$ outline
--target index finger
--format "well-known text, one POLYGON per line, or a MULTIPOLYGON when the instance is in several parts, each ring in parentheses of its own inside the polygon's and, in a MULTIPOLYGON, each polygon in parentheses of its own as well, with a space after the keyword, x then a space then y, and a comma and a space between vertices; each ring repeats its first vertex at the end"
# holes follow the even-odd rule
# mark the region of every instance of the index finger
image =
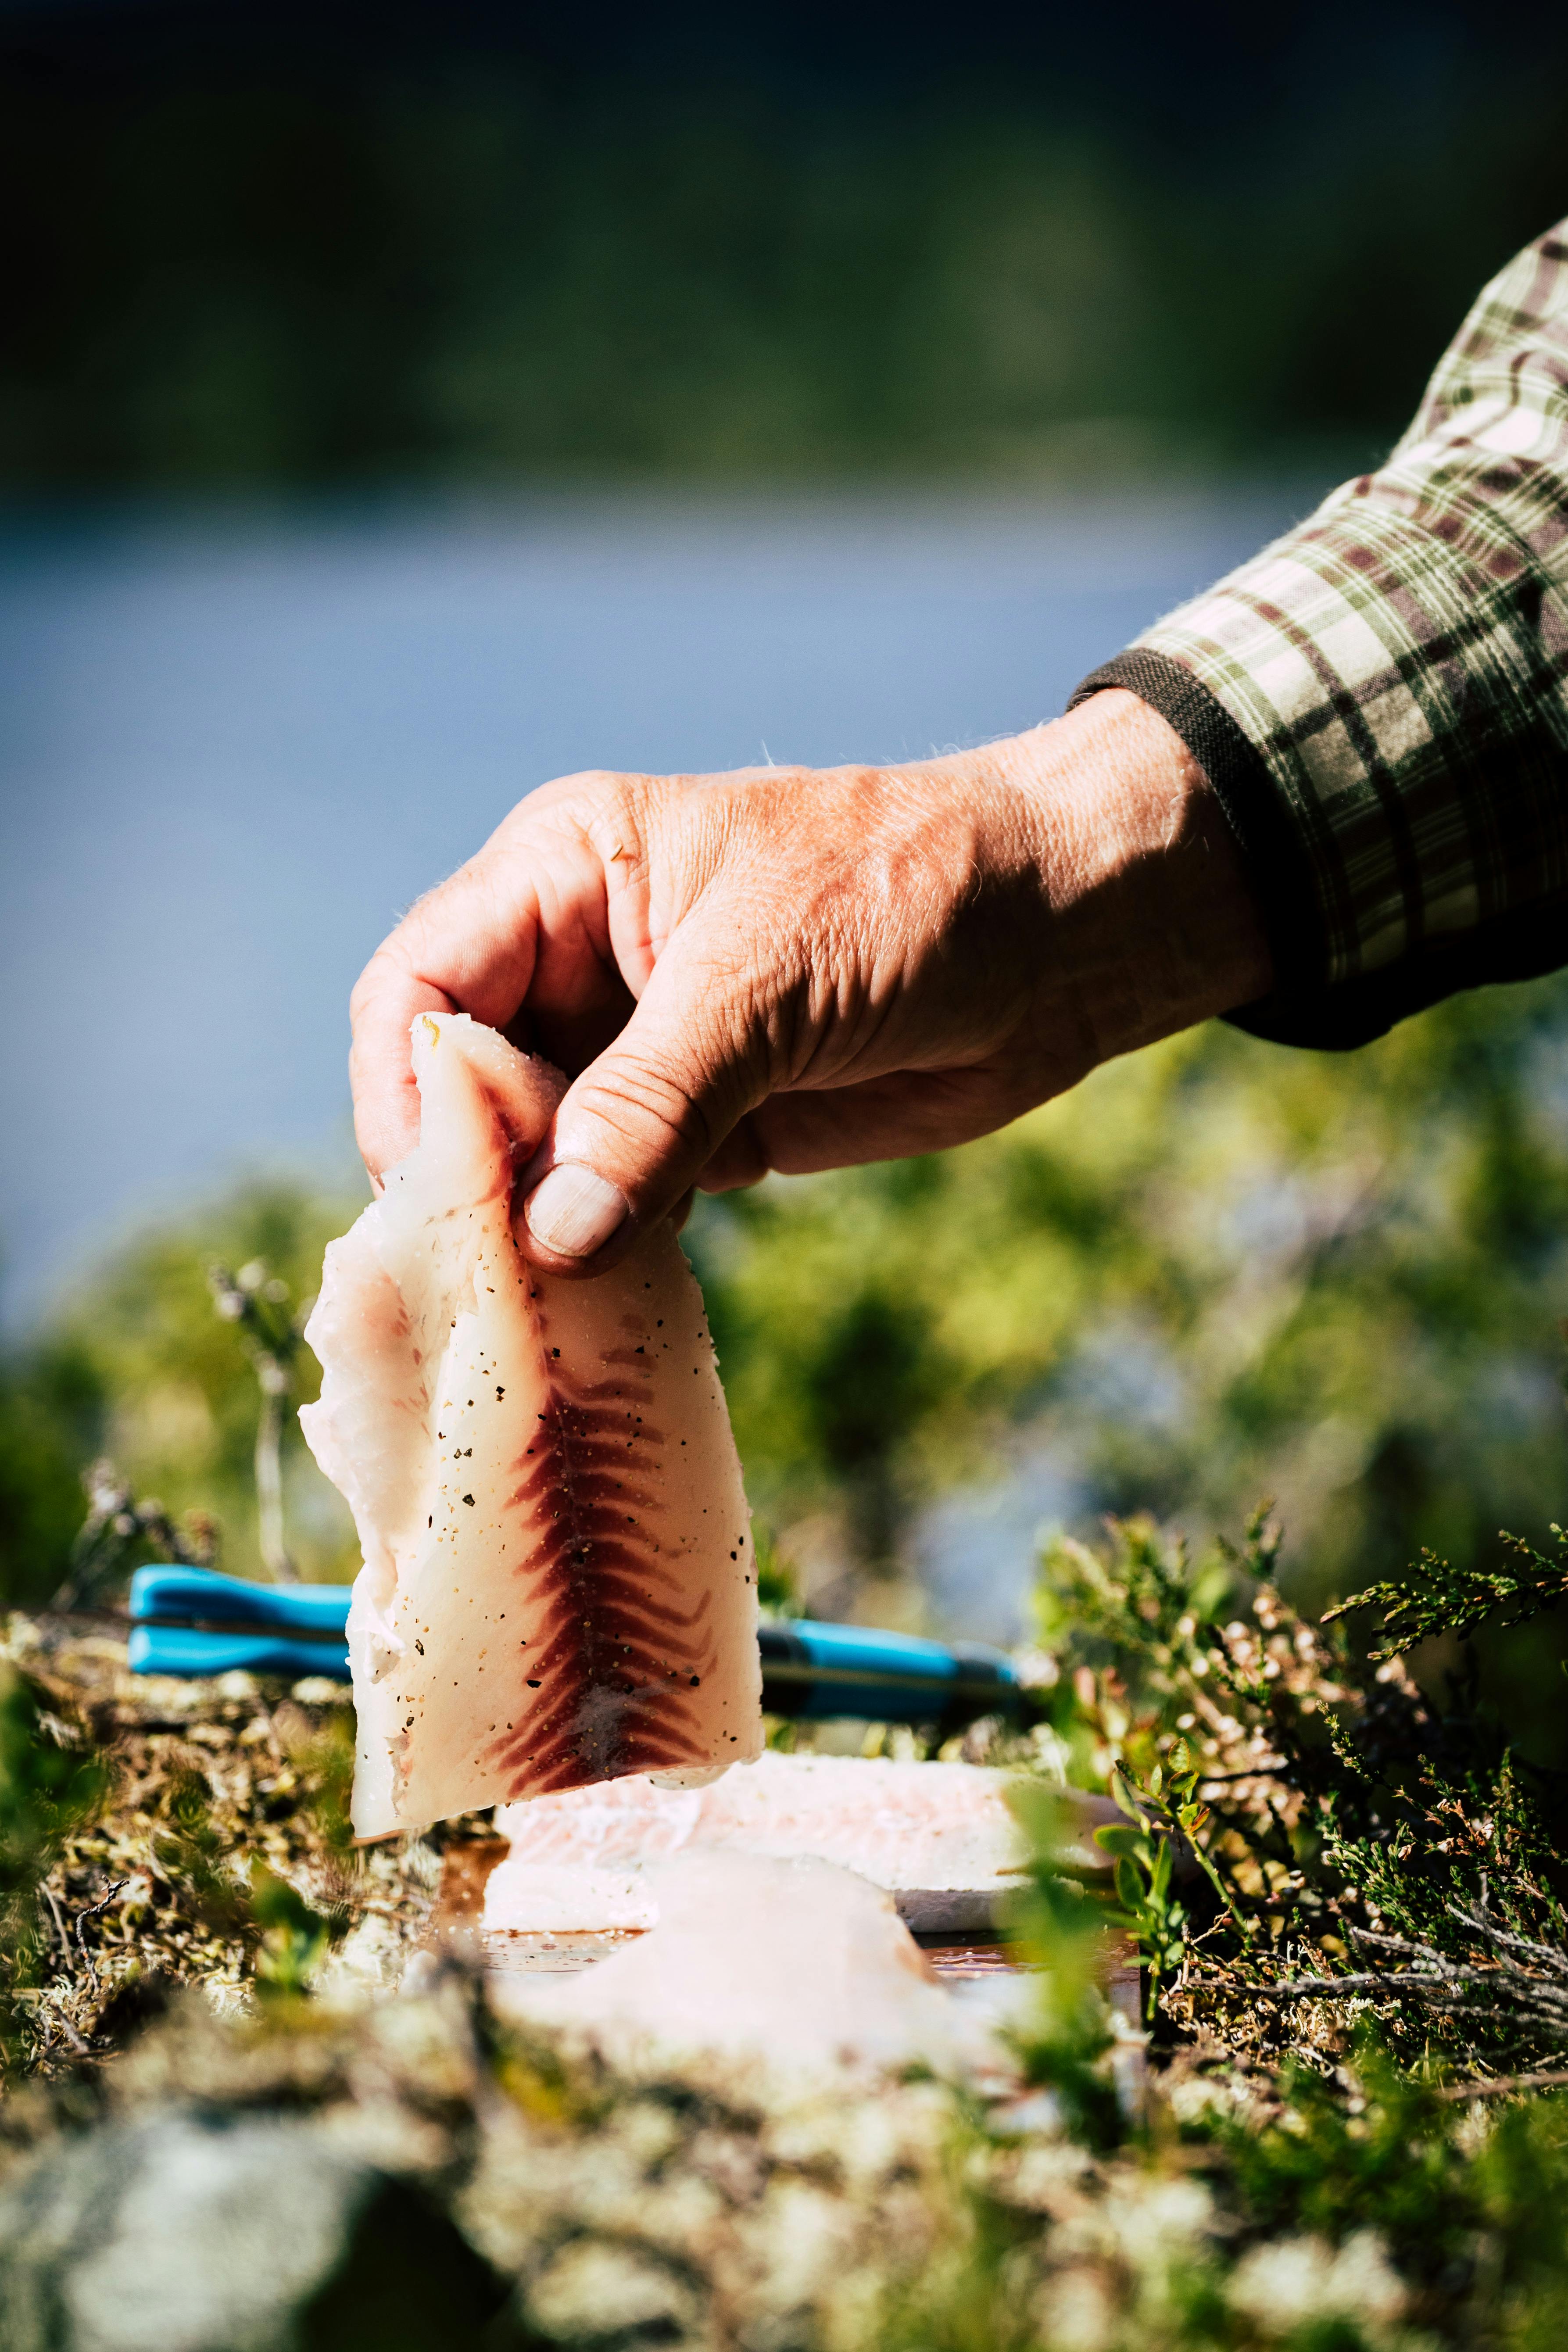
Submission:
POLYGON ((410 1028, 422 1011, 464 1012, 495 1028, 504 1028, 521 1004, 533 971, 538 935, 538 898, 515 875, 503 893, 489 848, 415 907, 373 956, 350 996, 353 1034, 350 1066, 358 1146, 378 1190, 385 1171, 416 1147, 419 1133, 419 1097, 412 1069, 410 1028))

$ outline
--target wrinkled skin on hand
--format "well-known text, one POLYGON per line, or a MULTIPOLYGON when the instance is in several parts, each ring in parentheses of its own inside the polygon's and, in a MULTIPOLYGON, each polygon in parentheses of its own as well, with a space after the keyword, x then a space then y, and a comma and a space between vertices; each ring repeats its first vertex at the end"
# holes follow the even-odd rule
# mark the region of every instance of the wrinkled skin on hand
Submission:
POLYGON ((556 1272, 597 1273, 691 1192, 752 1183, 770 1169, 799 1172, 937 1150, 983 1135, 1069 1087, 1100 1061, 1267 991, 1269 959, 1237 849, 1201 770, 1167 724, 1132 695, 1112 690, 1058 721, 983 749, 897 767, 745 770, 708 777, 588 772, 547 784, 517 805, 474 858, 416 906, 376 953, 354 991, 353 1070, 360 1144, 374 1178, 405 1154, 418 1136, 408 1027, 419 1011, 465 1011, 575 1076, 518 1195, 530 1198, 522 1246, 556 1272), (543 1210, 560 1171, 595 1171, 568 1227, 543 1210))

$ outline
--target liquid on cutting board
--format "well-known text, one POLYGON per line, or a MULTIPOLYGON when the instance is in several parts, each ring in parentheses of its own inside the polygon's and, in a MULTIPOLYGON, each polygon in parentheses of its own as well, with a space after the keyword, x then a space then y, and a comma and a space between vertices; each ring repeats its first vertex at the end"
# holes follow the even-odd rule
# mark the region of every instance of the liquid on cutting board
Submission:
POLYGON ((347 1235, 330 1246, 308 1337, 324 1366, 321 1401, 300 1414, 311 1451, 352 1506, 364 1556, 348 1621, 358 1732, 353 1822, 361 1837, 632 1773, 697 1784, 762 1748, 755 1572, 741 1474, 698 1286, 668 1223, 648 1234, 617 1270, 588 1284, 550 1277, 521 1257, 512 1234, 513 1181, 542 1139, 565 1080, 465 1015, 427 1014, 413 1024, 422 1139, 347 1235))

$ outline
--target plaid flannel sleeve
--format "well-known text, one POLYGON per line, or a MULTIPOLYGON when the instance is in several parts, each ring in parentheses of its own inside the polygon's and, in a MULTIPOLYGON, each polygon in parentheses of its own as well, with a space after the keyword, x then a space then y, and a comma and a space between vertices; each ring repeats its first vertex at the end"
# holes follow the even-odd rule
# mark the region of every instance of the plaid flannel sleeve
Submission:
POLYGON ((1156 626, 1079 688, 1074 702, 1111 685, 1132 688, 1173 724, 1205 769, 1242 847, 1275 949, 1275 992, 1232 1017, 1261 1036, 1310 1046, 1354 1046, 1455 990, 1535 974, 1568 963, 1568 220, 1521 252, 1483 292, 1432 380, 1415 421, 1381 469, 1341 487, 1305 522, 1156 626))

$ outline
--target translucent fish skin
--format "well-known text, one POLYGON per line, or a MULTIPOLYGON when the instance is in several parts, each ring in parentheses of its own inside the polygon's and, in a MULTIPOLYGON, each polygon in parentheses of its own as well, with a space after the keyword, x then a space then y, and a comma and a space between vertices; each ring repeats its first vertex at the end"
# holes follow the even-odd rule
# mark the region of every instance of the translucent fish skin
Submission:
POLYGON ((741 1475, 698 1286, 668 1224, 648 1234, 621 1268, 590 1284, 546 1276, 520 1256, 511 1229, 514 1171, 531 1156, 565 1085, 560 1075, 464 1015, 429 1014, 414 1023, 415 1069, 422 1098, 421 1140, 347 1235, 330 1246, 307 1336, 324 1366, 321 1401, 300 1416, 315 1457, 352 1505, 364 1556, 348 1621, 359 1734, 353 1817, 361 1837, 636 1772, 696 1782, 762 1749, 754 1564, 741 1475))
POLYGON ((643 1779, 626 1779, 611 1789, 578 1790, 496 1816, 495 1829, 510 1841, 510 1851, 486 1885, 486 1925, 523 1926, 528 1922, 502 1916, 509 1886, 531 1867, 580 1864, 614 1870, 659 1861, 689 1848, 723 1848, 786 1858, 805 1855, 835 1863, 887 1889, 1003 1885, 1023 1858, 1021 1833, 1006 1801, 1012 1775, 971 1765, 763 1752, 749 1769, 708 1790, 667 1790, 643 1779))
POLYGON ((742 1852, 693 1849, 652 1867, 648 1874, 658 1917, 653 1928, 579 1974, 563 1977, 492 1973, 489 1990, 500 2010, 524 2023, 544 2021, 589 2039, 628 2073, 663 2072, 668 2056, 715 2053, 775 2076, 785 2095, 798 2096, 803 2075, 825 2085, 846 2071, 876 2072, 922 2063, 946 2074, 1008 2066, 985 2019, 942 1990, 887 1895, 842 1867, 810 1857, 779 1860, 742 1852))

